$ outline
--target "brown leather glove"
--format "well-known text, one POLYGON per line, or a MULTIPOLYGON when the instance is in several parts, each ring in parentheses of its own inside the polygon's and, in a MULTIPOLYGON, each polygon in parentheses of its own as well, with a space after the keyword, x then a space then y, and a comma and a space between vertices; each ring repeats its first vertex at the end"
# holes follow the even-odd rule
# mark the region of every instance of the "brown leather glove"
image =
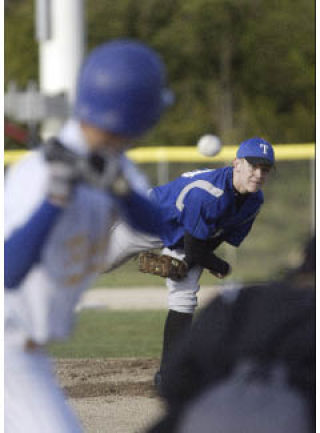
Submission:
POLYGON ((184 260, 180 260, 176 258, 166 255, 160 255, 155 253, 149 252, 144 252, 139 254, 138 261, 139 259, 139 269, 141 272, 148 273, 177 281, 183 279, 187 274, 189 268, 187 264, 184 260))

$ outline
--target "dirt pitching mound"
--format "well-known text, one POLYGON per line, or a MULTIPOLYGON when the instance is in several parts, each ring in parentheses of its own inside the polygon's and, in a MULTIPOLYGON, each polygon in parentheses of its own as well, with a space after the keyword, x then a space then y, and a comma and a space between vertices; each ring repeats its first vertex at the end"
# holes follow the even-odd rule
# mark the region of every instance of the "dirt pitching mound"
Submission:
POLYGON ((159 361, 154 359, 110 359, 106 360, 102 359, 64 359, 57 361, 57 373, 61 384, 70 398, 80 398, 109 396, 113 395, 118 396, 141 396, 153 398, 156 396, 152 383, 153 376, 158 366, 159 361))
POLYGON ((82 422, 85 432, 92 433, 130 433, 143 432, 163 413, 163 405, 156 393, 153 386, 153 376, 159 365, 159 359, 61 359, 56 361, 56 371, 60 384, 68 397, 71 404, 82 422))

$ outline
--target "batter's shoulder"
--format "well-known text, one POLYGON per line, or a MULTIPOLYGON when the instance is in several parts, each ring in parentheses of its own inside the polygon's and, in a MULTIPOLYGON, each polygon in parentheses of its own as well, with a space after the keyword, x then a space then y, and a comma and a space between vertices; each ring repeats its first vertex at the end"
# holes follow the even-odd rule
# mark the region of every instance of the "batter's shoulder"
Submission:
POLYGON ((6 178, 9 180, 13 178, 26 177, 33 177, 39 175, 46 170, 44 159, 41 150, 35 150, 29 152, 24 156, 16 163, 11 166, 9 166, 6 172, 6 178))
POLYGON ((12 195, 18 198, 21 194, 27 196, 30 201, 33 196, 44 194, 48 180, 48 170, 42 153, 40 150, 36 150, 29 153, 20 160, 20 161, 8 168, 5 177, 5 187, 6 195, 12 195))

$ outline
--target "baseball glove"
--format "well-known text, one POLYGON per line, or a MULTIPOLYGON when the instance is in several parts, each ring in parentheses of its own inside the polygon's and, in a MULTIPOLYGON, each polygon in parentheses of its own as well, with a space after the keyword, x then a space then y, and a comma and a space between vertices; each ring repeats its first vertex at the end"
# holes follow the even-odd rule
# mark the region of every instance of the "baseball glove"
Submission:
POLYGON ((167 255, 160 255, 155 253, 149 252, 144 252, 139 254, 138 261, 139 259, 139 269, 141 272, 148 273, 177 281, 183 279, 187 274, 188 270, 188 266, 186 262, 167 255))

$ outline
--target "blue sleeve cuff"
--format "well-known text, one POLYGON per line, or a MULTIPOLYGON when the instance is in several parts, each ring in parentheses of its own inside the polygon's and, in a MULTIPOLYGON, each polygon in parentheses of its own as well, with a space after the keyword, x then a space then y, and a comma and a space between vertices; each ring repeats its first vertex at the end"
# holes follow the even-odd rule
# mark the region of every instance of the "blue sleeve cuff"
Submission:
POLYGON ((4 250, 4 283, 6 288, 12 289, 18 286, 31 268, 40 258, 40 254, 52 227, 63 210, 63 208, 51 203, 47 200, 44 201, 27 222, 21 227, 14 231, 10 237, 5 241, 4 250))

